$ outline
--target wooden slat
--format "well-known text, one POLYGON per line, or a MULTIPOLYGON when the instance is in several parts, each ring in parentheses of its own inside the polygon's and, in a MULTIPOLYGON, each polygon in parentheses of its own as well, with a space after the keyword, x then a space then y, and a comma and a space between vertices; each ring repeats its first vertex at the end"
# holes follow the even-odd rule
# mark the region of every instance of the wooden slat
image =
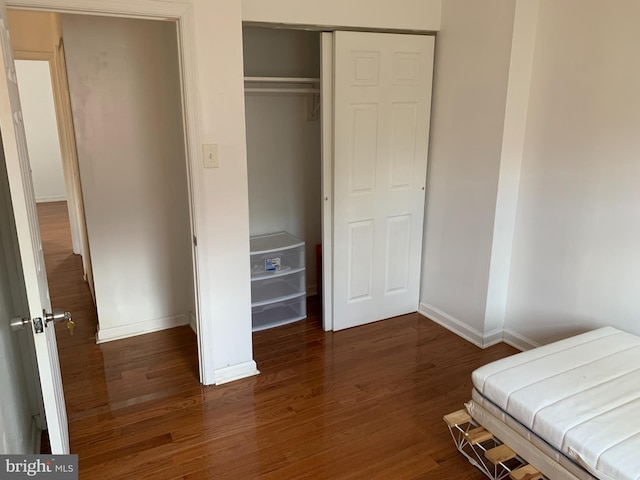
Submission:
POLYGON ((493 439, 493 434, 482 427, 478 427, 467 432, 466 436, 468 441, 471 445, 475 445, 493 439))
POLYGON ((516 457, 516 453, 510 448, 506 445, 502 444, 485 452, 485 456, 489 461, 495 465, 499 463, 505 462, 516 457))
POLYGON ((471 422, 471 417, 466 410, 462 409, 444 416, 443 419, 450 427, 454 427, 457 425, 463 425, 471 422))
POLYGON ((512 471, 510 474, 510 478, 513 480, 541 480, 543 477, 541 473, 537 469, 531 465, 526 465, 524 466, 512 471))
POLYGON ((220 386, 203 387, 198 383, 197 337, 188 326, 95 345, 96 314, 87 285, 82 279, 82 261, 72 251, 65 203, 38 205, 53 307, 71 310, 77 325, 71 337, 65 325, 56 325, 71 437, 71 452, 79 455, 80 478, 95 480, 138 480, 142 478, 231 480, 258 478, 265 480, 392 478, 431 478, 441 480, 486 480, 483 474, 457 453, 446 426, 442 424, 443 412, 452 412, 470 398, 468 383, 472 371, 482 365, 517 352, 505 343, 481 350, 417 313, 335 333, 322 331, 319 301, 309 298, 307 320, 253 334, 254 357, 262 374, 220 386))

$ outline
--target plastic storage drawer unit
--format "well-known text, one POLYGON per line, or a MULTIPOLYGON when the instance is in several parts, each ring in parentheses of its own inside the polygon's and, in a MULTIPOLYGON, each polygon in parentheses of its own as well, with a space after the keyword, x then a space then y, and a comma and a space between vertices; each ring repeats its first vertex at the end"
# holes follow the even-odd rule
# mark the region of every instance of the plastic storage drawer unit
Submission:
POLYGON ((306 318, 305 245, 303 241, 285 232, 260 236, 251 238, 251 277, 253 331, 255 331, 291 323, 306 318))

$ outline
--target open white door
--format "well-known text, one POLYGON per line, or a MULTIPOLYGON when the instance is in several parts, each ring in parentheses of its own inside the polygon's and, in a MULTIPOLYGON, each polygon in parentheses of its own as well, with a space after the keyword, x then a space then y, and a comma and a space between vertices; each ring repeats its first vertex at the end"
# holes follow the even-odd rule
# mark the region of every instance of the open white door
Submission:
POLYGON ((419 298, 424 206, 433 67, 434 38, 430 36, 351 32, 336 32, 334 38, 334 149, 333 328, 338 330, 417 311, 419 298))
POLYGON ((52 453, 57 454, 69 453, 68 428, 54 326, 45 324, 43 312, 49 312, 51 308, 36 209, 33 187, 20 106, 16 75, 9 35, 5 2, 0 0, 0 65, 4 71, 0 78, 0 128, 15 222, 16 233, 23 273, 25 293, 28 303, 29 312, 19 312, 33 321, 26 325, 33 333, 39 374, 52 453))

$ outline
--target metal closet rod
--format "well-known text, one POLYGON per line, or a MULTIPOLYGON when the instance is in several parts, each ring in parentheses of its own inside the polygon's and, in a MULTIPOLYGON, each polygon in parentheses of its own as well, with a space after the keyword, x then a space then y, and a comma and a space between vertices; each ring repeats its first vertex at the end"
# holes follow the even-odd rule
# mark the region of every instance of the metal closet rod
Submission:
POLYGON ((244 82, 263 83, 311 83, 313 84, 320 83, 320 78, 306 77, 244 77, 244 82))
POLYGON ((299 94, 319 94, 321 90, 312 88, 267 88, 269 87, 261 88, 255 88, 251 87, 249 88, 245 88, 245 93, 276 93, 299 94))

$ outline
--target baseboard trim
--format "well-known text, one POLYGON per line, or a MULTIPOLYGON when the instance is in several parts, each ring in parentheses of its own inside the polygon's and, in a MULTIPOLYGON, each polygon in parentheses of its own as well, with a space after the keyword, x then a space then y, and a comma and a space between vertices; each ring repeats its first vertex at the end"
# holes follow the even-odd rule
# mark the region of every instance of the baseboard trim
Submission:
POLYGON ((34 417, 32 421, 31 428, 30 437, 32 442, 32 446, 31 451, 35 454, 41 454, 42 430, 39 428, 37 420, 34 417))
POLYGON ((467 325, 463 322, 431 305, 421 302, 418 309, 420 314, 449 330, 473 344, 483 349, 502 342, 502 329, 495 329, 483 335, 481 332, 467 325))
POLYGON ((306 294, 309 298, 309 296, 314 296, 318 294, 318 288, 317 284, 312 284, 314 285, 308 285, 306 288, 306 294))
POLYGON ((195 314, 192 311, 189 315, 189 324, 192 330, 197 334, 197 323, 195 314))
POLYGON ((172 328, 189 324, 190 322, 188 314, 174 316, 157 319, 105 329, 98 326, 98 331, 96 335, 96 340, 98 344, 122 339, 172 328))
POLYGON ((503 342, 503 329, 498 328, 491 331, 485 334, 483 338, 483 344, 482 348, 487 348, 500 343, 503 342))
POLYGON ((260 373, 254 360, 218 369, 215 370, 215 384, 219 385, 255 375, 260 373))
POLYGON ((518 333, 509 329, 504 329, 503 334, 503 341, 509 345, 522 351, 526 351, 541 346, 541 344, 518 333))
POLYGON ((53 202, 66 201, 67 199, 66 195, 59 195, 55 196, 37 197, 36 198, 36 203, 46 203, 53 202))

